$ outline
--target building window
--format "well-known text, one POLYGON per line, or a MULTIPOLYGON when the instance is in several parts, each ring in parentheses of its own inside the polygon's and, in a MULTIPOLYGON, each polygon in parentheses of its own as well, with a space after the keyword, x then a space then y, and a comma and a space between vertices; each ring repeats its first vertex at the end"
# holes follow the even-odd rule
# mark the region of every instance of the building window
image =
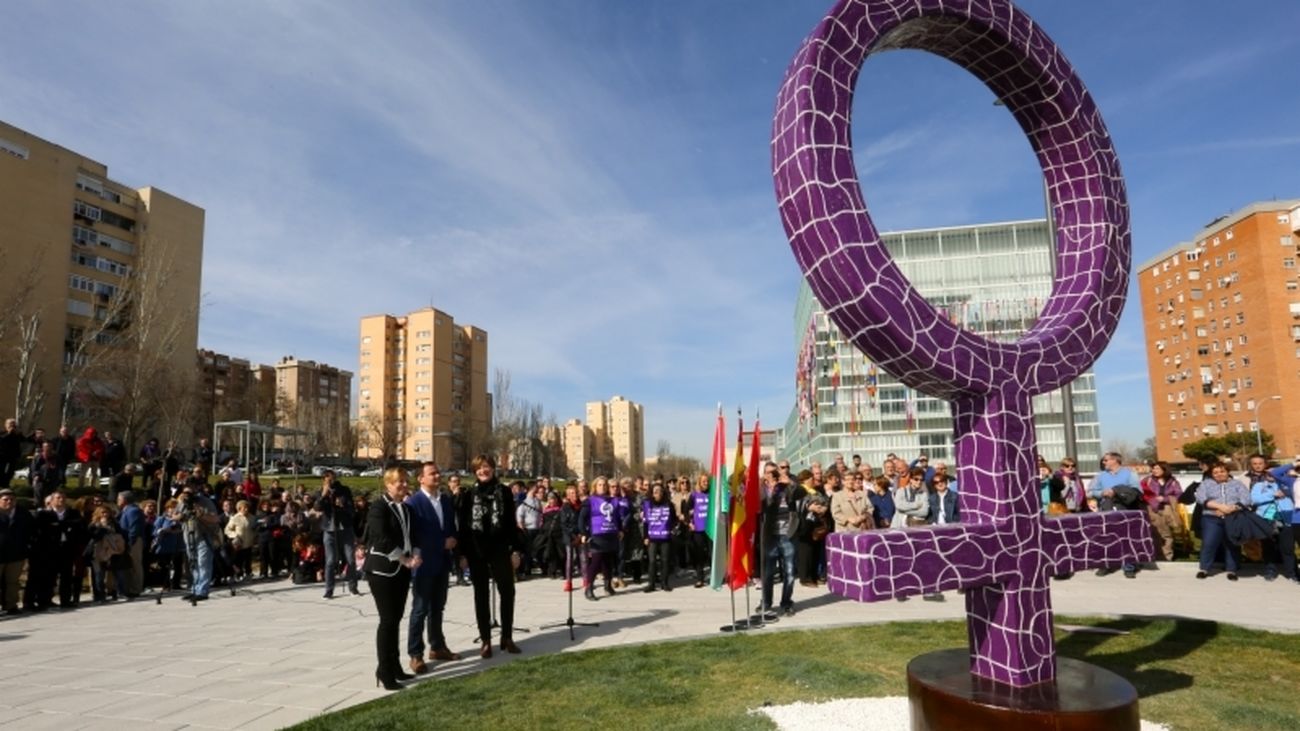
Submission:
POLYGON ((1283 267, 1289 269, 1295 268, 1295 257, 1287 257, 1283 259, 1283 267))
POLYGON ((369 336, 364 336, 362 339, 362 344, 367 344, 371 343, 373 337, 369 336))
POLYGON ((416 333, 416 337, 422 339, 427 339, 431 337, 431 331, 427 330, 423 330, 416 333))
POLYGON ((100 208, 87 204, 77 199, 74 203, 74 215, 78 216, 84 219, 92 221, 97 221, 101 220, 102 212, 100 208))
POLYGON ((1293 237, 1290 235, 1284 235, 1280 237, 1280 244, 1284 247, 1291 247, 1293 244, 1293 237))

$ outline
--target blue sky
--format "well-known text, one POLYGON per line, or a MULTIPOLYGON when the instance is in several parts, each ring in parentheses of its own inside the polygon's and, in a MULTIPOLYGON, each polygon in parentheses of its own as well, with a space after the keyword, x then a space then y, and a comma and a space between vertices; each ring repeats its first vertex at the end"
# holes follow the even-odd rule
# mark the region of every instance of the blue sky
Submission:
MULTIPOLYGON (((5 43, 0 48, 0 118, 109 165, 113 178, 133 186, 155 185, 207 209, 201 346, 269 363, 288 353, 356 370, 358 317, 433 305, 491 333, 490 367, 510 370, 516 394, 543 404, 561 420, 581 415, 583 402, 621 394, 646 405, 647 451, 666 438, 676 451, 706 455, 717 401, 780 426, 793 399, 793 305, 799 274, 775 212, 768 148, 775 91, 797 45, 829 7, 829 2, 275 2, 95 3, 22 1, 4 4, 5 43)), ((1062 47, 1097 100, 1119 150, 1131 200, 1135 264, 1192 234, 1211 219, 1253 201, 1300 196, 1295 160, 1300 148, 1300 2, 1048 2, 1021 3, 1062 47)), ((1037 166, 1020 131, 983 86, 952 64, 917 51, 874 56, 864 68, 855 103, 856 154, 869 206, 881 230, 1031 218, 1043 215, 1037 166)), ((1097 366, 1103 439, 1139 443, 1153 432, 1135 291, 1120 330, 1097 366)))

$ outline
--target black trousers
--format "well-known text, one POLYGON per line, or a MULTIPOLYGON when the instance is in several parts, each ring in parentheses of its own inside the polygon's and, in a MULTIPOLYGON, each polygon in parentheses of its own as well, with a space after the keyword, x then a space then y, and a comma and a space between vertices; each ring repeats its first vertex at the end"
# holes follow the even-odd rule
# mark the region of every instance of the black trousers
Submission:
POLYGON ((500 598, 500 610, 501 642, 512 641, 512 635, 515 600, 515 577, 509 552, 497 552, 486 556, 480 555, 468 556, 474 595, 475 613, 481 643, 491 643, 491 607, 492 597, 489 579, 495 582, 500 598))
POLYGON ((815 583, 818 579, 818 542, 814 542, 809 538, 799 538, 796 542, 796 552, 797 574, 800 582, 815 583))
POLYGON ((667 540, 659 541, 651 540, 647 548, 649 566, 648 577, 650 588, 659 585, 666 589, 670 587, 670 578, 672 570, 671 550, 672 546, 671 541, 667 540))
POLYGON ((712 549, 712 542, 705 531, 693 532, 691 534, 691 557, 697 584, 705 581, 705 568, 709 565, 712 549))
POLYGON ((401 668, 399 637, 402 620, 411 581, 411 575, 409 569, 402 567, 394 577, 386 577, 371 573, 367 578, 379 617, 379 622, 376 632, 377 678, 383 681, 394 681, 401 668))

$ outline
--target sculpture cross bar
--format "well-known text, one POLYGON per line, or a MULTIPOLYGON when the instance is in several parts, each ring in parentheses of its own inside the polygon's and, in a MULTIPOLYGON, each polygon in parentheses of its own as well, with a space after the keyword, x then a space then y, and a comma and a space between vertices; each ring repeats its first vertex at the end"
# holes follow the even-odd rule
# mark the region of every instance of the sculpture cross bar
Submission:
POLYGON ((956 589, 965 589, 973 673, 1021 687, 1051 680, 1056 674, 1049 583, 1050 577, 1096 567, 1114 567, 1126 560, 1150 561, 1152 549, 1145 513, 1133 511, 1046 516, 1041 513, 1041 500, 1033 463, 1021 455, 1032 455, 1033 424, 1027 408, 1015 412, 1000 410, 990 417, 969 410, 979 405, 968 399, 953 405, 958 426, 969 431, 957 434, 958 478, 963 524, 850 534, 834 533, 827 537, 829 590, 847 597, 867 602, 956 589), (987 427, 997 427, 1001 438, 988 439, 987 427), (998 463, 1003 470, 988 469, 998 463))

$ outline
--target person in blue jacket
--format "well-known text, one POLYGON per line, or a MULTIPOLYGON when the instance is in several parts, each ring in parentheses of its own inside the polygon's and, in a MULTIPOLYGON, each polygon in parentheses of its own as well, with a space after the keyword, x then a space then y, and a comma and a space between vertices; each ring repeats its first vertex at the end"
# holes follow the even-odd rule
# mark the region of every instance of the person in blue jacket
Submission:
POLYGON ((1252 457, 1252 471, 1248 474, 1255 478, 1251 485, 1251 504, 1256 514, 1265 519, 1278 524, 1278 531, 1276 536, 1266 541, 1264 547, 1264 557, 1266 561, 1265 578, 1269 581, 1276 580, 1278 573, 1278 563, 1282 563, 1284 576, 1294 581, 1295 573, 1294 537, 1292 524, 1294 512, 1293 492, 1294 478, 1290 478, 1291 486, 1278 480, 1273 470, 1253 470, 1257 462, 1262 465, 1267 464, 1262 456, 1252 457))
POLYGON ((418 489, 404 500, 410 510, 412 541, 419 549, 422 561, 412 574, 411 585, 412 602, 407 643, 411 671, 420 675, 430 671, 424 657, 426 632, 430 650, 428 660, 451 661, 460 659, 460 655, 449 650, 442 628, 448 586, 457 531, 455 508, 451 497, 439 491, 440 471, 435 462, 423 462, 418 477, 418 489))

